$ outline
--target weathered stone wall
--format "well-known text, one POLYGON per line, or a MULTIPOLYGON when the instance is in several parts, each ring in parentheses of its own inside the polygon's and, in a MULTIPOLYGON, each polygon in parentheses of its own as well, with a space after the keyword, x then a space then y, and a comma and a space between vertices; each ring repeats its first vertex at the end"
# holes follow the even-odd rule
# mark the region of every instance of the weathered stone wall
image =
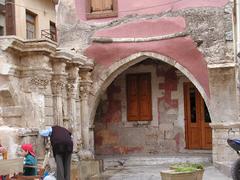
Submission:
POLYGON ((185 147, 184 130, 183 107, 178 107, 183 105, 182 82, 188 80, 182 77, 176 75, 176 69, 164 63, 158 62, 149 62, 146 60, 141 63, 129 68, 117 77, 102 96, 95 119, 95 151, 97 155, 130 154, 152 154, 178 152, 182 151, 185 147), (152 108, 153 119, 149 122, 139 122, 141 121, 131 122, 127 121, 126 102, 126 74, 133 73, 145 73, 150 71, 151 75, 152 97, 152 108))
MULTIPOLYGON (((115 18, 94 20, 87 21, 85 17, 85 3, 81 0, 72 1, 62 0, 59 5, 58 18, 58 22, 60 29, 60 47, 66 49, 71 49, 76 52, 88 54, 89 49, 93 49, 92 55, 96 59, 94 68, 92 73, 93 85, 92 92, 89 99, 90 112, 90 124, 92 124, 97 106, 105 106, 101 102, 99 105, 99 99, 106 97, 102 95, 106 89, 119 74, 139 61, 145 56, 150 57, 151 53, 155 53, 153 57, 159 60, 166 58, 174 59, 166 62, 177 68, 182 72, 194 83, 203 97, 208 107, 213 124, 218 123, 230 122, 235 123, 239 122, 239 94, 237 86, 238 78, 238 67, 235 60, 234 54, 232 22, 232 15, 233 1, 221 0, 213 4, 211 1, 186 1, 174 4, 168 4, 165 8, 157 7, 150 14, 150 10, 143 10, 139 12, 124 11, 133 5, 140 4, 144 1, 120 1, 119 17, 115 18), (127 31, 123 34, 120 27, 138 22, 144 24, 144 21, 167 19, 174 17, 185 20, 175 22, 184 29, 185 36, 178 36, 176 33, 171 36, 172 43, 166 43, 170 38, 160 36, 157 40, 152 37, 141 37, 136 40, 134 35, 130 38, 127 31), (192 63, 200 60, 192 53, 182 51, 187 47, 188 49, 195 49, 201 56, 203 61, 207 64, 208 72, 201 74, 199 66, 192 63), (174 49, 175 42, 188 38, 195 44, 189 47, 182 43, 179 49, 174 49), (178 58, 185 54, 183 60, 185 63, 188 56, 191 59, 188 64, 182 65, 179 69, 178 58), (161 45, 171 52, 163 51, 159 51, 150 45, 155 42, 159 42, 158 48, 161 45), (199 79, 193 79, 199 71, 201 75, 200 78, 205 78, 205 84, 199 84, 199 79), (131 52, 131 48, 137 46, 142 43, 145 45, 133 52, 133 53, 125 54, 121 52, 131 52), (111 32, 118 28, 121 30, 115 34, 122 35, 117 38, 111 36, 111 32), (130 6, 121 6, 126 2, 130 6), (195 68, 194 73, 191 68, 195 68), (105 46, 106 52, 103 52, 105 46), (142 54, 142 57, 137 55, 142 54), (104 30, 106 32, 101 34, 104 30), (156 58, 158 56, 162 57, 156 58)), ((223 139, 219 141, 220 136, 225 136, 227 132, 221 130, 216 133, 214 128, 213 137, 213 151, 214 161, 231 160, 229 156, 221 151, 228 152, 229 149, 223 139)), ((115 109, 117 116, 112 116, 108 115, 107 119, 115 118, 122 121, 123 115, 123 110, 115 109)), ((120 100, 113 98, 111 102, 119 108, 120 100)), ((119 134, 110 136, 110 141, 118 141, 119 134)), ((164 24, 164 28, 171 30, 172 26, 164 24)), ((117 81, 114 81, 114 87, 120 88, 119 84, 116 85, 117 81)), ((139 26, 139 30, 142 34, 143 30, 139 26)), ((93 149, 94 142, 90 143, 93 149)), ((167 98, 162 101, 168 101, 167 98)), ((112 96, 116 97, 116 93, 112 96)), ((173 105, 176 102, 172 101, 173 105)), ((117 96, 123 97, 118 94, 117 96)))
MULTIPOLYGON (((149 15, 150 14, 136 14, 133 16, 123 16, 113 20, 105 21, 107 20, 99 21, 82 21, 71 23, 67 22, 67 17, 61 21, 60 26, 61 26, 60 31, 61 36, 60 45, 63 48, 72 48, 77 52, 84 52, 86 48, 94 44, 97 46, 101 46, 101 42, 96 42, 92 43, 92 40, 98 32, 102 30, 118 28, 118 26, 135 22, 142 22, 148 20, 167 19, 171 17, 183 17, 186 23, 180 25, 185 26, 185 31, 196 44, 196 49, 201 52, 204 59, 208 64, 221 64, 232 63, 234 62, 232 41, 233 40, 232 33, 232 3, 229 3, 222 7, 202 7, 192 8, 188 7, 187 9, 176 10, 162 13, 149 15)), ((101 63, 109 60, 105 58, 97 61, 93 73, 93 82, 97 84, 92 90, 93 94, 101 94, 103 89, 107 87, 102 88, 99 78, 103 75, 105 70, 107 71, 109 66, 102 66, 101 63)), ((63 2, 59 7, 71 8, 67 5, 65 6, 63 2)), ((118 57, 111 62, 113 64, 120 59, 118 57)), ((89 102, 90 106, 94 106, 95 101, 89 102)), ((173 50, 173 54, 180 50, 173 50)), ((93 53, 95 54, 102 53, 101 51, 93 53)), ((207 103, 208 105, 208 100, 204 98, 207 103)), ((128 51, 127 46, 126 47, 126 51, 128 51)), ((211 114, 213 111, 209 110, 211 114)), ((74 9, 74 6, 70 7, 74 9)), ((200 92, 202 91, 198 88, 200 92)))
MULTIPOLYGON (((1 58, 0 67, 0 133, 4 134, 0 139, 3 146, 5 146, 12 152, 17 149, 17 145, 24 143, 31 143, 33 144, 39 158, 44 156, 43 145, 44 147, 43 138, 38 137, 38 131, 48 126, 57 125, 73 128, 74 146, 74 150, 78 153, 77 147, 82 140, 82 131, 78 129, 82 128, 82 107, 83 99, 88 96, 89 88, 85 88, 91 85, 91 81, 87 75, 88 71, 93 68, 90 59, 86 64, 85 56, 81 57, 61 51, 56 51, 56 44, 50 41, 41 40, 37 41, 24 41, 15 37, 3 38, 0 39, 1 48, 0 53, 1 58), (10 139, 13 142, 11 143, 3 139, 10 139), (80 88, 84 94, 84 98, 80 92, 80 88), (5 138, 9 131, 9 138, 5 138)), ((84 146, 88 144, 84 139, 84 146)), ((13 152, 11 156, 15 156, 13 152)), ((85 111, 87 110, 85 106, 85 111)))
MULTIPOLYGON (((77 51, 82 52, 92 43, 91 38, 94 34, 102 29, 105 29, 115 27, 119 25, 126 24, 132 22, 154 19, 166 18, 171 17, 184 17, 186 24, 186 32, 195 40, 199 50, 203 53, 207 62, 212 63, 222 63, 228 61, 232 62, 233 58, 233 49, 232 42, 233 38, 232 29, 232 3, 228 3, 225 7, 203 7, 183 9, 177 11, 169 12, 165 12, 157 14, 150 15, 148 14, 144 15, 144 14, 139 15, 137 14, 126 16, 116 19, 104 22, 84 21, 78 21, 72 22, 66 15, 64 20, 59 21, 60 31, 60 46, 66 48, 73 48, 77 51)), ((72 11, 75 7, 71 7, 71 8, 63 3, 59 5, 59 16, 62 18, 61 9, 72 11)))
POLYGON ((219 163, 224 163, 228 164, 236 160, 238 157, 237 153, 227 144, 227 140, 228 138, 233 139, 238 139, 239 137, 239 123, 218 123, 220 124, 216 124, 212 125, 213 133, 213 162, 218 164, 219 163))

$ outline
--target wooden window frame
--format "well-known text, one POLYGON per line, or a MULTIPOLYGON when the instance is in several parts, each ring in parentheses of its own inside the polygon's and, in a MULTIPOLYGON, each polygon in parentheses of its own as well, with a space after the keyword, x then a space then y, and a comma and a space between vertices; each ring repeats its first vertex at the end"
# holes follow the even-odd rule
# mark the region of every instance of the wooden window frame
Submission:
POLYGON ((88 20, 91 19, 109 18, 113 17, 117 17, 118 15, 118 0, 112 0, 113 2, 113 10, 112 12, 108 12, 102 11, 102 13, 97 13, 91 12, 91 0, 86 0, 86 17, 88 20))
POLYGON ((26 9, 26 39, 36 39, 37 37, 37 25, 36 20, 37 22, 36 17, 37 19, 37 14, 34 13, 26 9), (34 36, 34 38, 28 38, 28 32, 27 25, 28 23, 34 25, 35 29, 34 36), (33 18, 34 16, 34 23, 33 23, 29 21, 28 22, 27 16, 28 14, 32 16, 33 18))
POLYGON ((151 77, 151 73, 139 73, 135 74, 127 74, 126 77, 126 88, 127 106, 127 121, 131 122, 142 121, 151 121, 153 120, 152 109, 152 90, 151 77), (149 119, 143 119, 140 114, 141 113, 139 109, 140 105, 140 93, 139 95, 140 90, 136 90, 137 92, 137 104, 138 110, 137 115, 138 113, 138 118, 134 119, 131 119, 129 113, 129 105, 131 102, 130 103, 129 93, 130 95, 129 90, 130 92, 128 85, 130 76, 136 76, 137 78, 137 89, 140 89, 140 87, 139 87, 141 83, 140 80, 140 76, 146 76, 146 74, 149 79, 148 80, 149 85, 148 88, 149 99, 148 106, 150 110, 149 113, 149 119))
POLYGON ((5 21, 6 35, 16 35, 16 27, 15 10, 15 0, 6 0, 5 3, 5 21))

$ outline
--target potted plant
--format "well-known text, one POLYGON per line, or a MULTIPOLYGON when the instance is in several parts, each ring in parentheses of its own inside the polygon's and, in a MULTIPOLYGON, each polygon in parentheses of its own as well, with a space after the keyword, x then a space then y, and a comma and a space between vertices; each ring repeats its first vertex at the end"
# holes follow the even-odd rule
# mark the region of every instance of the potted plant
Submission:
POLYGON ((162 180, 202 180, 203 174, 204 173, 204 169, 203 165, 195 163, 179 163, 171 165, 169 170, 167 170, 161 171, 161 174, 162 180))

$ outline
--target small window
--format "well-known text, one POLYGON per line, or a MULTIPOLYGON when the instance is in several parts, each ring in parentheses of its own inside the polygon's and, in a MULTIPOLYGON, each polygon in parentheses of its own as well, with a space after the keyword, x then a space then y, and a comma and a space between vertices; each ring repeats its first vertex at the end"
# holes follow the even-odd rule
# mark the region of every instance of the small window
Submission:
POLYGON ((87 2, 87 19, 105 18, 112 17, 116 17, 118 13, 117 12, 117 0, 86 0, 87 2))
POLYGON ((2 26, 0 26, 0 36, 4 36, 4 27, 2 26))
POLYGON ((28 39, 32 39, 36 38, 36 14, 33 13, 29 11, 26 11, 26 38, 28 39))
POLYGON ((57 31, 55 23, 54 23, 50 21, 50 34, 51 38, 50 36, 51 40, 56 41, 57 41, 57 31))
POLYGON ((151 74, 149 73, 144 73, 142 74, 131 74, 127 75, 127 117, 128 121, 151 121, 152 119, 152 108, 151 87, 151 74))

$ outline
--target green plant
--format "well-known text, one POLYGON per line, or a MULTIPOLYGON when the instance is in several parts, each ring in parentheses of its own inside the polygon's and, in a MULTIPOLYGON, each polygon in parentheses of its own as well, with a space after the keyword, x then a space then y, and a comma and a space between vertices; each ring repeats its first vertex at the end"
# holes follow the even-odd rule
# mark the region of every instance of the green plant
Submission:
POLYGON ((195 163, 177 163, 172 165, 169 167, 177 172, 193 172, 199 170, 203 170, 204 168, 205 167, 201 164, 195 163))

